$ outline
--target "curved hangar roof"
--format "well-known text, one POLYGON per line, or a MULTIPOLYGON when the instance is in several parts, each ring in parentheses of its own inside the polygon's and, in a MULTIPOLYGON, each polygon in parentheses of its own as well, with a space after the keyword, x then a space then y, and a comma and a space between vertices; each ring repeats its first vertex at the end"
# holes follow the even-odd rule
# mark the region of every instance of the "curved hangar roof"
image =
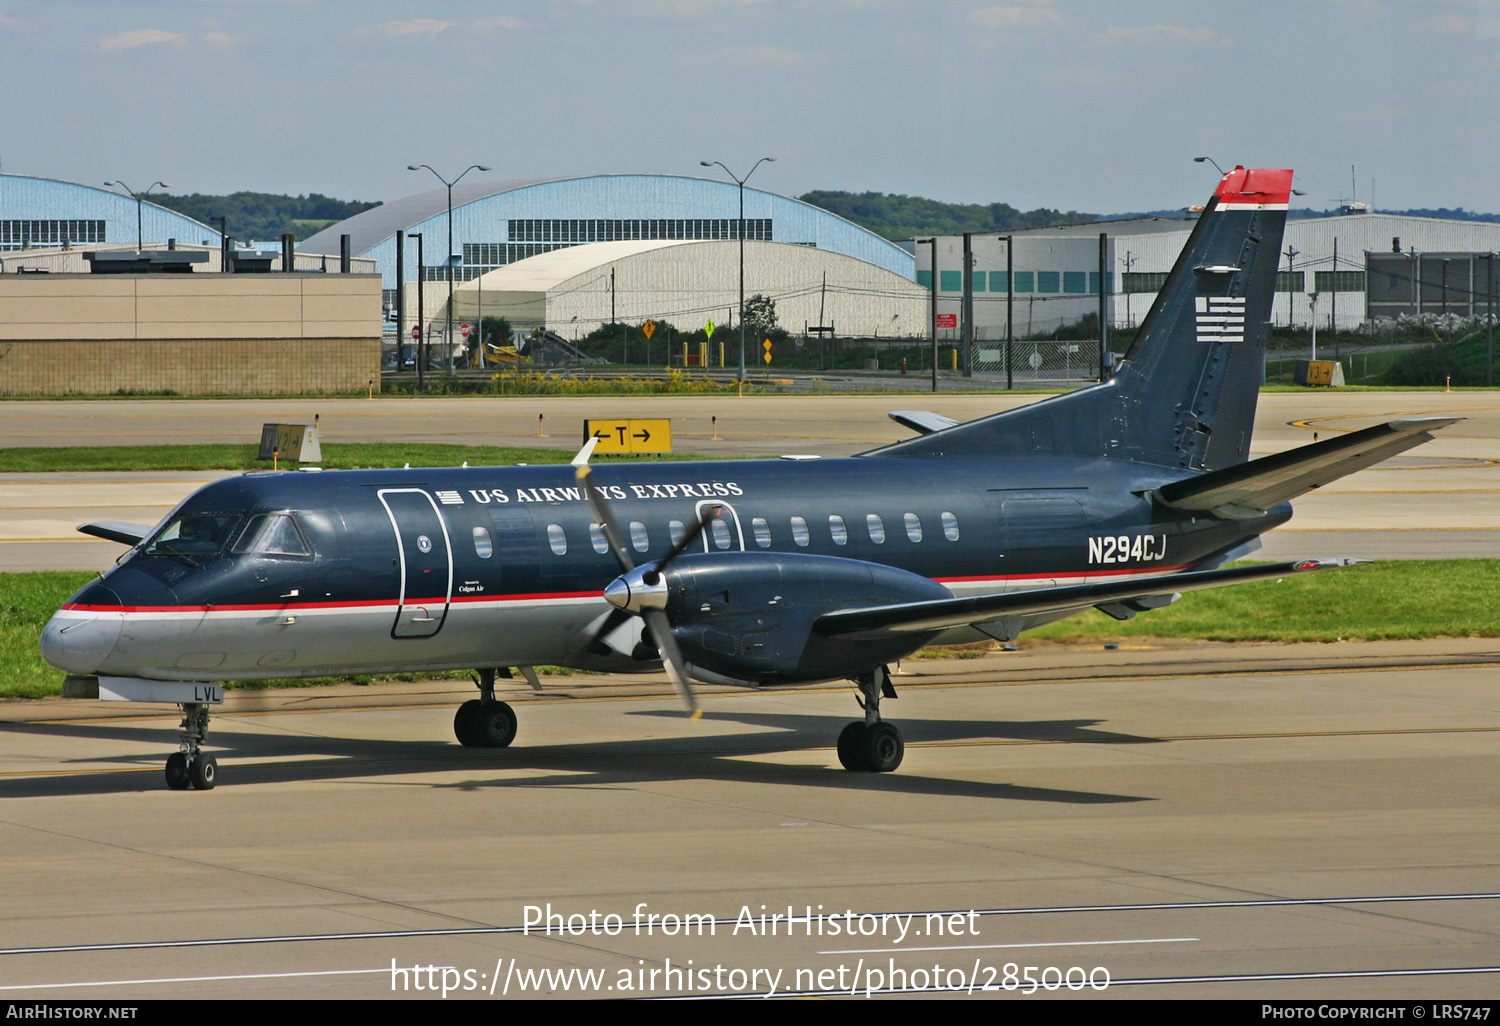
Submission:
MULTIPOLYGON (((583 336, 614 317, 620 323, 641 323, 649 319, 667 322, 683 330, 697 330, 710 319, 727 328, 737 316, 739 288, 739 246, 737 241, 637 240, 577 246, 536 256, 488 273, 455 289, 454 319, 473 319, 481 313, 507 316, 518 329, 543 325, 568 338, 583 336)), ((780 327, 799 334, 805 325, 832 324, 840 336, 894 337, 926 333, 928 291, 900 273, 845 255, 784 243, 748 241, 745 248, 745 295, 764 294, 775 300, 780 327)), ((441 330, 444 297, 440 292, 426 313, 431 331, 441 330)))
MULTIPOLYGON (((616 174, 544 179, 487 180, 475 172, 453 189, 453 237, 463 263, 455 276, 461 280, 556 249, 590 243, 617 241, 670 241, 735 238, 739 215, 739 188, 730 181, 663 174, 616 174)), ((844 219, 802 201, 747 187, 744 192, 747 239, 793 243, 854 257, 910 278, 915 275, 914 257, 900 247, 844 219)), ((437 188, 375 207, 310 237, 298 247, 304 253, 338 253, 341 234, 350 234, 353 255, 374 257, 389 289, 395 286, 394 232, 422 233, 428 280, 442 279, 447 236, 447 189, 437 188)), ((407 244, 408 280, 415 278, 415 243, 407 244)))
POLYGON ((140 239, 147 245, 163 245, 170 238, 186 244, 219 245, 219 231, 181 214, 145 200, 138 205, 135 199, 118 191, 54 179, 7 173, 0 175, 0 251, 46 248, 68 244, 76 248, 106 244, 136 244, 139 211, 140 239))

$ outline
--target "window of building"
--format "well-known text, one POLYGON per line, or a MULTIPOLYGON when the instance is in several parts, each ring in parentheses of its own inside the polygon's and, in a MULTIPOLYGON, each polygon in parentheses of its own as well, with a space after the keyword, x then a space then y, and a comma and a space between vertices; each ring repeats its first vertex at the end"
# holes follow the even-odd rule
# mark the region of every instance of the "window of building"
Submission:
POLYGON ((1036 276, 1036 292, 1041 293, 1048 293, 1055 294, 1059 292, 1060 284, 1060 274, 1056 271, 1037 271, 1036 276))
POLYGON ((1277 275, 1277 281, 1276 292, 1305 292, 1305 271, 1279 271, 1277 275))
POLYGON ((1035 272, 1025 271, 1019 271, 1015 273, 1015 287, 1014 291, 1017 293, 1031 293, 1036 291, 1035 284, 1035 272))
POLYGON ((1071 294, 1084 294, 1087 287, 1087 273, 1082 271, 1064 271, 1063 276, 1063 292, 1071 294))
POLYGON ((1316 271, 1314 275, 1314 290, 1321 294, 1333 291, 1342 292, 1365 292, 1365 273, 1361 271, 1316 271))
POLYGON ((989 272, 989 291, 994 292, 1004 292, 1008 291, 1007 272, 989 272))
POLYGON ((957 292, 962 291, 962 275, 960 270, 941 270, 940 275, 940 290, 944 292, 957 292))
POLYGON ((1164 285, 1167 277, 1167 273, 1125 272, 1122 277, 1123 290, 1128 293, 1149 293, 1159 291, 1164 285))

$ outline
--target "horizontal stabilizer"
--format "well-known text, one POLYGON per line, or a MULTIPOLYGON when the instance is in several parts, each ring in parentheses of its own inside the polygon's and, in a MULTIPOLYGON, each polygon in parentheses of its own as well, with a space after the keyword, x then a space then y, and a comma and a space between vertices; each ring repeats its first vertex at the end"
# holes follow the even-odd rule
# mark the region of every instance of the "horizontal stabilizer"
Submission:
POLYGON ((812 626, 816 633, 849 639, 872 638, 895 632, 931 631, 987 622, 1003 616, 1019 616, 1059 612, 1096 605, 1268 579, 1348 566, 1365 561, 1352 559, 1312 559, 1298 561, 1169 574, 1143 579, 1113 579, 1106 582, 959 598, 933 600, 830 612, 819 617, 812 626))
POLYGON ((951 418, 929 411, 911 410, 890 411, 888 416, 893 420, 921 435, 929 434, 955 426, 960 422, 951 418))
POLYGON ((1262 516, 1266 510, 1344 476, 1373 465, 1434 438, 1430 432, 1452 424, 1463 418, 1429 417, 1393 421, 1162 486, 1152 494, 1159 503, 1176 509, 1205 511, 1226 519, 1244 519, 1262 516))
POLYGON ((132 546, 137 545, 150 535, 153 528, 133 523, 116 521, 101 521, 81 525, 76 528, 81 533, 132 546))

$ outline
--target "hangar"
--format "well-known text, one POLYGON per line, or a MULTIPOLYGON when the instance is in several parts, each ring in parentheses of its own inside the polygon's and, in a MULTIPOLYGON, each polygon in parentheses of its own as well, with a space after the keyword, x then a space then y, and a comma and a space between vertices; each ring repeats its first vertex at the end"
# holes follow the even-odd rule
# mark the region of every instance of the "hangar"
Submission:
POLYGON ((186 245, 219 247, 220 232, 174 211, 106 188, 28 175, 0 173, 0 260, 4 252, 50 248, 78 248, 108 244, 163 246, 171 239, 186 245))
MULTIPOLYGON (((1272 323, 1307 327, 1315 318, 1319 326, 1352 329, 1371 319, 1415 312, 1483 317, 1487 312, 1487 254, 1500 251, 1500 224, 1377 213, 1354 206, 1341 215, 1288 220, 1286 227, 1272 323)), ((1098 311, 1100 282, 1104 285, 1108 323, 1114 326, 1139 325, 1195 224, 1192 218, 1152 217, 970 236, 974 338, 1005 339, 1009 312, 1017 339, 1044 333, 1098 311), (1100 234, 1106 235, 1103 269, 1100 260, 1100 234), (1014 275, 1014 289, 1008 288, 1007 270, 1014 275), (1014 251, 1007 255, 1007 237, 1014 251)), ((962 324, 964 237, 947 235, 936 240, 938 311, 962 324)), ((916 247, 917 279, 926 287, 932 286, 932 246, 916 247)), ((959 339, 961 327, 939 328, 940 338, 959 339)))
MULTIPOLYGON (((373 257, 386 285, 388 307, 394 304, 396 281, 395 233, 422 234, 425 281, 446 281, 445 250, 455 256, 454 280, 466 281, 515 262, 563 248, 602 242, 715 240, 738 239, 740 190, 732 181, 687 176, 639 173, 586 175, 554 178, 495 180, 472 176, 452 188, 452 241, 448 237, 448 190, 439 187, 374 207, 312 236, 298 246, 303 254, 339 252, 339 235, 350 234, 353 255, 373 257)), ((910 279, 914 275, 914 257, 903 248, 838 216, 801 201, 747 186, 743 191, 746 240, 788 243, 856 258, 910 279)), ((416 246, 409 240, 405 256, 407 279, 416 277, 416 246)), ((765 290, 747 281, 750 291, 765 290)))
MULTIPOLYGON (((488 272, 455 289, 454 320, 476 320, 482 315, 505 316, 517 330, 544 326, 568 340, 579 338, 607 323, 667 322, 682 330, 699 330, 710 320, 729 331, 738 320, 740 246, 737 241, 636 240, 567 247, 488 272)), ((927 334, 929 294, 907 276, 855 257, 782 242, 749 241, 744 252, 747 295, 760 292, 775 301, 779 326, 798 335, 808 326, 831 324, 839 336, 891 337, 927 334)), ((441 333, 446 295, 429 290, 424 312, 429 338, 441 333)), ((408 284, 407 311, 416 314, 414 286, 408 284)))

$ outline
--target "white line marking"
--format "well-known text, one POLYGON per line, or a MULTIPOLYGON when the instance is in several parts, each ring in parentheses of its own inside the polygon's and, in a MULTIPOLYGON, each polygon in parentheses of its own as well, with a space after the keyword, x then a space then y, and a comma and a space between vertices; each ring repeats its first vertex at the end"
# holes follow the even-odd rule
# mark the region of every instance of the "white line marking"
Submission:
POLYGON ((1155 938, 1151 939, 1129 939, 1065 942, 1047 942, 1004 944, 919 947, 905 947, 870 949, 850 949, 819 951, 819 955, 831 955, 877 953, 886 953, 973 950, 992 950, 1065 947, 1085 947, 1100 946, 1198 942, 1200 938, 1155 938))

